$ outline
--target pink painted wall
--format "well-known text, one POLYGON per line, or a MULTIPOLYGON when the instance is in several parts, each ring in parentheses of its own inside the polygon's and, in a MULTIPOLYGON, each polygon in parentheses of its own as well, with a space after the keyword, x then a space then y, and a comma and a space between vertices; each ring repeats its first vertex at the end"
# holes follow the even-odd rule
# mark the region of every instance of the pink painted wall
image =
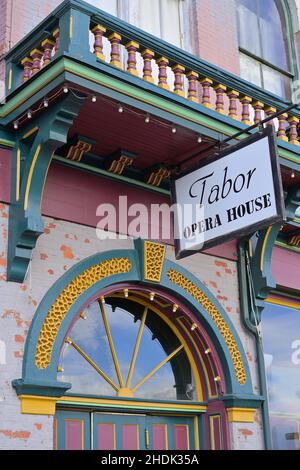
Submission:
POLYGON ((272 273, 278 285, 288 287, 294 289, 299 290, 300 286, 300 255, 292 251, 282 248, 275 246, 273 253, 271 267, 272 273))
MULTIPOLYGON (((168 198, 140 189, 131 187, 122 183, 106 179, 92 174, 58 164, 54 162, 50 168, 45 187, 42 209, 43 215, 84 225, 95 227, 100 219, 96 214, 96 208, 102 202, 117 204, 118 195, 128 195, 128 204, 139 202, 145 204, 149 207, 151 203, 163 204, 168 202, 168 198)), ((272 272, 278 284, 295 289, 299 289, 300 269, 299 254, 275 246, 272 261, 272 272)), ((0 201, 8 203, 10 199, 10 178, 11 150, 0 149, 0 201)), ((236 245, 236 240, 208 250, 204 253, 233 260, 237 260, 236 245)), ((149 234, 151 231, 149 225, 148 227, 149 234)))
MULTIPOLYGON (((151 203, 161 204, 169 202, 168 197, 156 194, 140 189, 128 186, 120 182, 110 180, 85 172, 58 164, 53 162, 49 170, 44 192, 42 211, 43 215, 84 225, 95 227, 101 218, 96 215, 96 210, 98 205, 103 202, 112 204, 118 207, 118 199, 119 195, 128 195, 128 204, 138 203, 142 203, 149 207, 151 203)), ((11 150, 0 149, 0 201, 9 203, 10 199, 10 178, 11 150)), ((236 240, 205 251, 209 254, 222 257, 233 260, 237 260, 236 247, 236 240)), ((118 227, 119 233, 126 233, 126 228, 118 227)), ((151 233, 151 226, 147 227, 149 236, 151 233)), ((164 240, 165 242, 170 244, 170 240, 164 240)), ((149 238, 146 232, 146 238, 149 238)))

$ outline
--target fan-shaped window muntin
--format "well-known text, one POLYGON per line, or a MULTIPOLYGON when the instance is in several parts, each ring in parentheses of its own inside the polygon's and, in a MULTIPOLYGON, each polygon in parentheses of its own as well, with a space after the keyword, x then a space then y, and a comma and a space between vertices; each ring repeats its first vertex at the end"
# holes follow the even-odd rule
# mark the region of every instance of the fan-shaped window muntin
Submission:
POLYGON ((114 396, 156 400, 197 400, 195 389, 195 378, 196 368, 191 355, 176 332, 176 328, 167 323, 156 302, 146 301, 149 297, 148 293, 137 297, 133 295, 125 296, 123 292, 116 292, 105 297, 101 297, 89 305, 73 324, 61 352, 58 379, 72 384, 71 393, 99 396, 114 396))

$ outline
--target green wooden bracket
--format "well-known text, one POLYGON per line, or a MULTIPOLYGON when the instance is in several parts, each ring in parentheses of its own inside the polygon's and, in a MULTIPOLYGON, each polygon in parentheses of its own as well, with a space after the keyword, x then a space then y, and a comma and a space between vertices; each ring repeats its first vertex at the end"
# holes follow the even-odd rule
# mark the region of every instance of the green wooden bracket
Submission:
POLYGON ((77 98, 70 94, 62 99, 54 105, 45 113, 32 122, 31 128, 19 133, 13 155, 11 178, 11 203, 9 212, 8 265, 7 277, 9 281, 23 282, 30 262, 32 252, 38 238, 44 232, 44 223, 41 216, 41 206, 44 186, 48 170, 55 150, 66 142, 68 132, 75 119, 84 100, 77 98))
MULTIPOLYGON (((259 305, 259 300, 266 299, 271 289, 276 289, 276 282, 272 276, 271 265, 272 252, 277 238, 282 226, 281 222, 267 228, 256 233, 249 241, 249 252, 253 252, 250 261, 251 271, 253 279, 254 290, 257 301, 257 305, 259 305)), ((300 186, 296 185, 289 190, 287 194, 285 203, 286 209, 286 215, 288 220, 294 219, 296 211, 300 204, 300 186)))
MULTIPOLYGON (((257 238, 256 243, 252 257, 250 259, 250 264, 255 295, 259 299, 263 299, 267 297, 270 290, 276 288, 276 283, 271 272, 271 261, 273 248, 282 224, 278 223, 265 229, 261 230, 256 234, 257 238)), ((253 239, 248 242, 253 244, 253 239)))

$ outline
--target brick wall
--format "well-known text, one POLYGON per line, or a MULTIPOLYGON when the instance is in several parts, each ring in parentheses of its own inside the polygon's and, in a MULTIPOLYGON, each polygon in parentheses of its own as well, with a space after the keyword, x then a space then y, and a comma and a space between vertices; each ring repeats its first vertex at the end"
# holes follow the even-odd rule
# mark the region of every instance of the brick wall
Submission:
MULTIPOLYGON (((0 12, 6 9, 5 24, 5 52, 9 46, 9 44, 14 45, 24 37, 29 32, 57 6, 61 3, 61 0, 0 0, 0 12)), ((0 40, 2 43, 1 33, 0 31, 0 40)))
POLYGON ((239 64, 237 34, 236 21, 235 0, 190 0, 191 4, 190 9, 193 20, 191 24, 191 37, 193 50, 196 55, 207 61, 235 74, 239 75, 239 64))
POLYGON ((0 0, 0 102, 4 97, 3 81, 5 74, 5 64, 3 60, 1 60, 2 56, 28 33, 55 8, 61 3, 61 0, 0 0))
MULTIPOLYGON (((6 264, 8 205, 0 204, 0 368, 0 449, 51 449, 53 444, 53 416, 21 415, 19 399, 11 385, 12 380, 21 377, 22 362, 26 337, 31 321, 39 303, 52 284, 78 261, 98 252, 114 249, 133 248, 133 240, 99 240, 93 228, 45 217, 45 233, 40 237, 33 253, 33 257, 27 278, 23 284, 6 282, 6 264)), ((240 316, 239 303, 237 269, 236 262, 202 254, 189 257, 178 262, 200 279, 217 298, 223 306, 236 328, 247 355, 255 394, 259 393, 258 386, 257 367, 254 338, 243 328, 240 316)), ((244 448, 259 449, 263 448, 260 412, 256 412, 256 422, 231 426, 231 441, 235 448, 244 448)), ((166 256, 174 262, 174 250, 168 246, 166 256)))

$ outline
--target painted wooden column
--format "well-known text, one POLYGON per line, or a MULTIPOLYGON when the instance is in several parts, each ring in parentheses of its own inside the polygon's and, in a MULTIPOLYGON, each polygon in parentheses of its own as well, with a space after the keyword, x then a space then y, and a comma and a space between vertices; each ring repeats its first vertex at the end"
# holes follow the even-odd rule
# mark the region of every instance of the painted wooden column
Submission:
MULTIPOLYGON (((277 111, 275 107, 270 106, 266 106, 268 107, 265 107, 265 111, 266 117, 272 116, 277 111)), ((271 120, 266 123, 266 124, 272 126, 274 126, 274 124, 273 120, 271 120)))
POLYGON ((164 57, 159 57, 161 58, 158 58, 156 62, 157 62, 159 68, 158 81, 158 86, 166 90, 170 90, 170 88, 167 82, 167 66, 169 65, 169 61, 168 59, 164 57))
POLYGON ((118 68, 123 69, 122 64, 120 60, 120 44, 122 39, 121 35, 115 32, 111 33, 108 38, 111 44, 111 57, 110 64, 118 68))
POLYGON ((288 116, 288 114, 286 113, 284 113, 278 117, 279 125, 279 127, 277 137, 281 140, 288 142, 288 138, 286 134, 286 124, 288 116))
POLYGON ((290 124, 289 141, 289 143, 299 146, 298 133, 298 128, 299 120, 298 118, 293 116, 288 119, 288 123, 290 124))
POLYGON ((59 41, 59 54, 62 55, 66 52, 70 53, 74 59, 84 60, 89 57, 91 59, 96 61, 96 59, 90 48, 90 33, 91 15, 86 9, 78 9, 70 4, 59 18, 59 26, 60 30, 59 41))
POLYGON ((226 85, 218 84, 214 87, 214 89, 216 93, 216 111, 221 114, 225 115, 224 102, 224 95, 227 89, 226 85))
POLYGON ((240 102, 241 100, 242 106, 242 121, 245 125, 249 126, 251 125, 250 118, 250 105, 252 102, 252 98, 248 96, 242 96, 240 102))
POLYGON ((42 51, 38 49, 35 49, 31 51, 30 56, 31 56, 33 61, 32 66, 32 75, 34 75, 40 71, 41 67, 41 60, 43 56, 43 51, 42 51))
POLYGON ((188 98, 189 100, 194 102, 199 103, 198 91, 198 87, 199 75, 197 72, 191 71, 189 72, 188 72, 186 76, 187 76, 189 86, 188 87, 188 98))
POLYGON ((41 44, 42 47, 44 51, 43 58, 43 64, 44 66, 48 65, 51 61, 52 57, 52 51, 55 45, 55 41, 54 41, 49 38, 46 38, 41 44))
POLYGON ((183 75, 185 71, 185 67, 180 65, 181 64, 176 64, 172 66, 172 72, 173 70, 175 76, 174 85, 174 93, 178 95, 183 97, 185 96, 183 88, 183 75))
POLYGON ((142 57, 144 62, 143 73, 143 79, 148 82, 153 83, 154 83, 154 79, 152 75, 152 60, 154 57, 154 52, 149 49, 144 49, 141 54, 142 57))
POLYGON ((204 77, 200 82, 202 86, 202 105, 208 108, 212 108, 210 92, 213 82, 211 79, 204 77))
POLYGON ((21 62, 22 67, 23 65, 23 82, 25 82, 31 77, 31 73, 33 61, 32 58, 28 57, 25 57, 21 62))
POLYGON ((254 122, 256 124, 260 122, 263 119, 262 112, 264 108, 264 103, 263 103, 259 101, 255 101, 254 103, 253 101, 253 107, 255 111, 254 122))
POLYGON ((237 112, 238 110, 237 101, 240 93, 234 90, 230 90, 227 94, 229 98, 230 101, 229 106, 229 112, 228 116, 233 119, 238 120, 238 116, 237 112))
POLYGON ((139 43, 138 43, 134 41, 129 41, 125 46, 126 49, 128 53, 127 70, 127 72, 131 73, 133 75, 138 76, 136 53, 139 48, 139 43))
POLYGON ((59 49, 59 45, 60 33, 60 29, 58 28, 53 32, 53 36, 55 41, 55 54, 59 49))
POLYGON ((106 32, 106 28, 101 25, 97 24, 91 31, 94 35, 95 40, 94 43, 94 53, 99 60, 105 61, 105 57, 103 53, 103 36, 106 32))

